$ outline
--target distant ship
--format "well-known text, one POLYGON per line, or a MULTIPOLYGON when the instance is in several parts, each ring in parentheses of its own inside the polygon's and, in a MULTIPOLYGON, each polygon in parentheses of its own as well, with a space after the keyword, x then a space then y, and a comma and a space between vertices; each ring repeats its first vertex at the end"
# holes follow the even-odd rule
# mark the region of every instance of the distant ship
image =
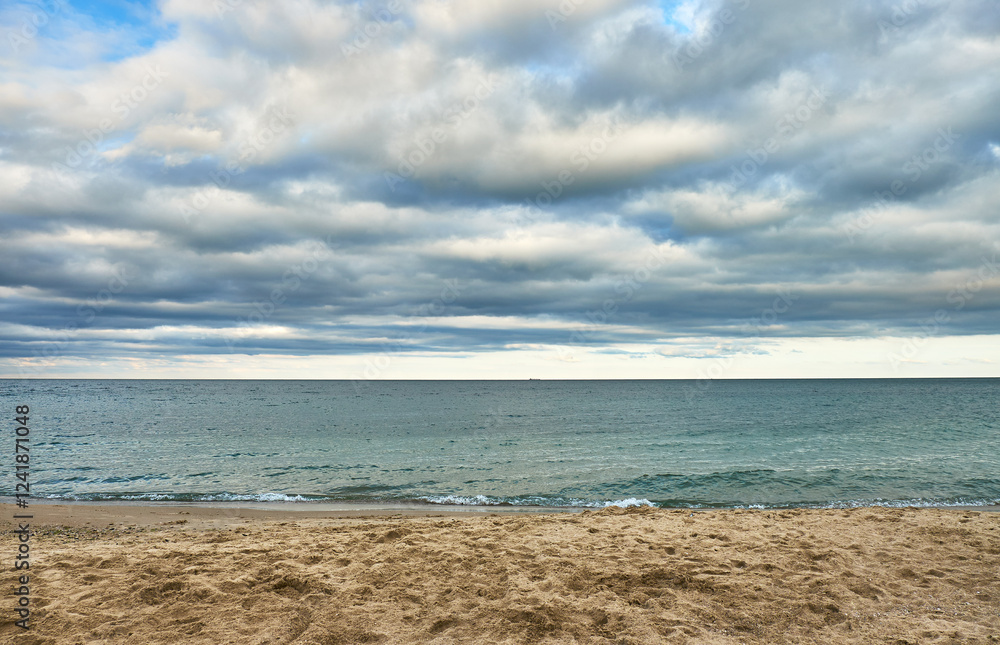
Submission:
POLYGON ((530 378, 527 380, 532 381, 537 381, 542 379, 536 378, 530 378))

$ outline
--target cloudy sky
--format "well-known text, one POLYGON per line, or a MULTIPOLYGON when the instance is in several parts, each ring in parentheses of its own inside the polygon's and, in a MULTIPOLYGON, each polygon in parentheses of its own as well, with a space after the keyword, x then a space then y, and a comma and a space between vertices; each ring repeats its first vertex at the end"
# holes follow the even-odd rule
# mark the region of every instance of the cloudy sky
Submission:
POLYGON ((0 375, 11 377, 502 378, 694 378, 916 376, 1000 376, 1000 5, 993 0, 942 1, 657 0, 163 0, 156 2, 46 0, 0 4, 0 375))

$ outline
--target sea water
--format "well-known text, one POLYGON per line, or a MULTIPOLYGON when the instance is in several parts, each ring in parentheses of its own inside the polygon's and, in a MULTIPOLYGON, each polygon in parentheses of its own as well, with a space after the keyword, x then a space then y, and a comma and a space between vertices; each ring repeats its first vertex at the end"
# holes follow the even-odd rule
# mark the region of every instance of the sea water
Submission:
POLYGON ((9 453, 13 454, 16 405, 30 406, 32 496, 56 500, 413 502, 433 504, 588 506, 647 504, 674 507, 829 507, 865 505, 992 505, 1000 503, 1000 379, 903 379, 899 380, 516 381, 0 380, 0 406, 7 414, 9 453))

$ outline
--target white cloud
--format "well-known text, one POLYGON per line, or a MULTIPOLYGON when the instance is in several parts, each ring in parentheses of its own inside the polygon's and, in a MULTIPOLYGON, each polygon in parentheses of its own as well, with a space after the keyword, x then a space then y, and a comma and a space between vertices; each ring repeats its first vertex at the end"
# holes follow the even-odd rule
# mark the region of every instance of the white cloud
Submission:
MULTIPOLYGON (((404 327, 410 334, 392 374, 518 375, 525 366, 546 375, 682 375, 731 351, 747 361, 732 374, 845 375, 885 371, 851 348, 913 333, 998 247, 995 100, 1000 47, 989 28, 998 21, 992 4, 940 4, 883 38, 868 4, 749 3, 718 33, 719 3, 690 0, 664 17, 662 3, 649 1, 403 0, 386 16, 388 2, 228 3, 165 0, 159 6, 166 29, 147 47, 143 31, 103 32, 93 19, 70 12, 19 58, 0 53, 6 73, 0 87, 0 217, 10 245, 0 288, 12 291, 7 366, 32 355, 41 339, 77 319, 76 307, 103 289, 116 266, 134 268, 136 277, 49 368, 80 374, 77 352, 122 357, 143 351, 168 357, 128 362, 125 372, 223 370, 242 359, 260 374, 278 374, 298 357, 313 369, 353 370, 353 360, 404 327), (241 340, 242 358, 195 355, 224 350, 219 340, 325 238, 337 242, 329 259, 303 279, 265 326, 241 340), (769 339, 750 342, 740 336, 740 322, 765 310, 782 287, 796 293, 795 307, 764 328, 769 339), (608 300, 617 311, 560 359, 554 349, 608 300), (412 314, 457 279, 462 296, 431 317, 412 314), (681 68, 669 56, 694 41, 701 49, 681 68), (663 264, 635 279, 649 253, 658 253, 663 264), (754 167, 737 182, 732 168, 754 167), (310 356, 321 339, 327 356, 310 356), (942 129, 959 135, 942 144, 942 129), (385 173, 407 175, 394 184, 385 173)), ((991 275, 925 354, 904 368, 909 374, 988 369, 959 359, 978 355, 962 339, 990 333, 1000 302, 997 281, 991 275)))

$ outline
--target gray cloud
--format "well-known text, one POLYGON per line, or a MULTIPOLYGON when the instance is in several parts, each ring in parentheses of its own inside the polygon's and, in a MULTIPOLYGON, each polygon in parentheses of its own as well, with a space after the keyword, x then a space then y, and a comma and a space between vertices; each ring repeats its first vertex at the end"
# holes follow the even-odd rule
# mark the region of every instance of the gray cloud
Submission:
POLYGON ((7 243, 0 271, 0 364, 11 374, 27 359, 265 355, 465 355, 522 348, 587 347, 610 356, 640 343, 648 356, 711 356, 720 351, 768 354, 757 339, 876 338, 917 334, 937 310, 949 317, 938 333, 953 336, 995 334, 1000 295, 997 181, 1000 177, 999 8, 992 2, 841 3, 659 2, 590 0, 567 14, 554 2, 438 2, 360 3, 240 4, 220 15, 203 3, 169 0, 144 19, 160 29, 151 47, 129 45, 152 28, 118 26, 114 57, 87 47, 106 27, 73 13, 35 40, 32 51, 0 53, 0 220, 7 243), (794 305, 748 336, 747 321, 765 312, 777 293, 794 293, 794 305), (73 67, 58 66, 48 54, 69 47, 80 53, 73 67), (675 347, 699 337, 723 350, 675 347), (449 283, 461 292, 439 303, 449 283))

